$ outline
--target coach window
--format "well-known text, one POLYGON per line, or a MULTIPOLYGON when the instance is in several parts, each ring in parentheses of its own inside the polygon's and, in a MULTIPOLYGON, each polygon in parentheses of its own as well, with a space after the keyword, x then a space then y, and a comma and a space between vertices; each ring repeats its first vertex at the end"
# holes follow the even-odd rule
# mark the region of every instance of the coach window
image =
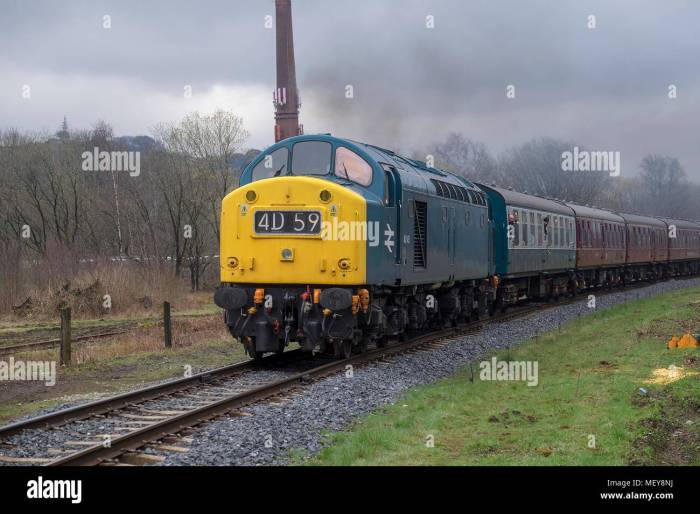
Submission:
POLYGON ((570 247, 575 247, 576 245, 576 229, 575 220, 573 219, 569 219, 568 225, 569 239, 569 243, 570 247))
POLYGON ((566 248, 566 221, 564 217, 560 215, 559 230, 559 236, 560 248, 566 248))
POLYGON ((586 221, 586 234, 587 242, 586 246, 590 249, 593 245, 593 231, 592 226, 590 221, 586 221))
POLYGON ((513 228, 513 247, 516 247, 520 245, 520 235, 519 216, 519 212, 516 208, 513 211, 514 222, 512 226, 513 228))
POLYGON ((338 147, 335 156, 335 175, 339 177, 346 178, 363 186, 369 186, 372 181, 372 168, 364 159, 352 151, 344 147, 338 147))
POLYGON ((565 248, 565 237, 564 218, 561 216, 559 216, 559 240, 560 248, 565 248))
POLYGON ((288 150, 286 147, 282 147, 265 156, 253 169, 251 179, 250 180, 255 181, 268 178, 287 174, 288 158, 288 150))
POLYGON ((531 246, 536 246, 536 234, 535 215, 533 211, 530 211, 529 216, 529 238, 531 246))
POLYGON ((594 227, 595 225, 594 240, 594 246, 598 248, 602 246, 601 243, 601 226, 600 222, 595 222, 594 227))

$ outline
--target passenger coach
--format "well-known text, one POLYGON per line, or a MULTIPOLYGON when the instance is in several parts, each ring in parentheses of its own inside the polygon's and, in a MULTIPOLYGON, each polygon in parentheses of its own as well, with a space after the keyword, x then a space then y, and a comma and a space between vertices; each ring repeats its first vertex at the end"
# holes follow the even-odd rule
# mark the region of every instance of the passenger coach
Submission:
POLYGON ((555 298, 568 292, 576 261, 576 237, 574 211, 568 206, 559 202, 498 187, 478 184, 487 194, 489 198, 490 217, 494 222, 494 256, 496 273, 501 280, 500 305, 514 304, 522 296, 555 298))

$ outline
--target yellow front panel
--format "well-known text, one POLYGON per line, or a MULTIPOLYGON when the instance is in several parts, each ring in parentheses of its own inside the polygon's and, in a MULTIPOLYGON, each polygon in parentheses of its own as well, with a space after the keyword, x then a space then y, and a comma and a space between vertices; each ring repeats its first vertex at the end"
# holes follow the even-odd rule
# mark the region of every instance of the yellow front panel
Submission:
POLYGON ((220 256, 222 282, 271 284, 340 284, 351 285, 364 284, 366 275, 366 241, 351 237, 345 239, 342 227, 366 226, 366 202, 362 196, 336 183, 317 178, 299 176, 295 177, 279 177, 261 180, 236 189, 226 196, 222 202, 220 256), (340 227, 324 234, 331 234, 331 238, 322 239, 320 235, 263 235, 255 233, 253 223, 255 210, 319 210, 325 228, 340 227), (326 203, 318 197, 323 189, 331 193, 331 198, 326 203), (247 193, 252 190, 258 197, 253 201, 247 200, 247 193), (341 269, 340 262, 350 260, 347 269, 341 269))

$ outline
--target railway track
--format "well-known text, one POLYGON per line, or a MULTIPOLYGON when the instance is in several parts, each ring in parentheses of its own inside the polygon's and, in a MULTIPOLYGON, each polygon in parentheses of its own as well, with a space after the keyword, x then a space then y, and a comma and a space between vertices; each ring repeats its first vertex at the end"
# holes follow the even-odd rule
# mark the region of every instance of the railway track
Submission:
MULTIPOLYGON (((100 419, 111 433, 96 440, 96 433, 74 434, 84 438, 78 441, 67 441, 65 447, 48 449, 49 456, 26 459, 0 456, 0 462, 44 464, 55 466, 78 465, 116 465, 126 463, 156 463, 165 459, 157 455, 157 451, 188 451, 176 441, 187 441, 187 431, 222 414, 249 415, 241 408, 260 401, 273 401, 295 393, 306 385, 334 373, 344 371, 348 365, 358 366, 402 353, 418 351, 429 351, 448 343, 452 339, 479 332, 485 325, 518 319, 546 310, 583 300, 572 298, 549 304, 528 304, 471 324, 414 335, 407 340, 376 349, 342 360, 304 359, 299 349, 264 358, 261 362, 248 361, 172 381, 166 382, 131 392, 43 415, 0 428, 0 443, 6 444, 9 437, 25 430, 38 429, 61 431, 70 428, 71 423, 94 418, 100 419), (273 363, 275 372, 271 374, 268 365, 273 363)), ((604 296, 616 290, 595 292, 599 296, 604 296)))
POLYGON ((11 436, 26 430, 70 430, 71 423, 98 418, 103 426, 109 426, 109 434, 69 432, 80 440, 67 440, 62 447, 48 449, 44 457, 0 457, 0 463, 21 464, 43 464, 53 466, 80 465, 111 465, 133 462, 146 464, 160 461, 158 456, 151 453, 138 453, 142 448, 170 451, 186 451, 176 443, 180 440, 187 441, 186 430, 228 412, 240 415, 247 415, 238 409, 262 400, 274 400, 282 395, 295 394, 296 389, 336 372, 344 371, 348 365, 357 366, 401 353, 434 349, 454 338, 475 333, 487 324, 523 317, 541 310, 540 306, 526 306, 507 313, 460 327, 445 329, 416 335, 405 341, 374 349, 344 360, 331 360, 324 358, 304 359, 299 349, 267 357, 261 362, 248 361, 58 411, 15 423, 0 428, 0 439, 5 445, 11 436), (274 375, 284 374, 270 379, 270 364, 274 365, 274 375), (175 446, 166 443, 175 441, 175 446))
MULTIPOLYGON (((0 356, 11 355, 24 352, 37 351, 47 349, 51 349, 59 347, 61 342, 60 338, 55 338, 46 340, 23 343, 11 345, 0 346, 0 356)), ((95 333, 86 335, 75 336, 71 337, 71 342, 78 342, 96 339, 100 339, 114 336, 124 334, 132 329, 122 329, 95 333)))

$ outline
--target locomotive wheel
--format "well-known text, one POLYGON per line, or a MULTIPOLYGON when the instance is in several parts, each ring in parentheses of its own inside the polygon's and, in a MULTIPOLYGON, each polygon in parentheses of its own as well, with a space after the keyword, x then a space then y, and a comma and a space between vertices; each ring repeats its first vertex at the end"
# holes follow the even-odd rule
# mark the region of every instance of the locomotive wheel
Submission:
POLYGON ((260 361, 263 356, 263 352, 259 352, 255 350, 255 337, 244 337, 244 345, 246 352, 252 359, 256 361, 260 361))
POLYGON ((358 348, 360 353, 364 353, 367 351, 369 343, 369 338, 365 337, 364 337, 360 339, 360 342, 358 348))
POLYGON ((338 340, 334 341, 333 345, 334 349, 334 356, 337 358, 348 359, 352 354, 352 340, 348 339, 344 340, 338 340))
POLYGON ((378 348, 382 348, 386 347, 388 340, 387 336, 385 335, 382 336, 376 340, 376 347, 378 348))

